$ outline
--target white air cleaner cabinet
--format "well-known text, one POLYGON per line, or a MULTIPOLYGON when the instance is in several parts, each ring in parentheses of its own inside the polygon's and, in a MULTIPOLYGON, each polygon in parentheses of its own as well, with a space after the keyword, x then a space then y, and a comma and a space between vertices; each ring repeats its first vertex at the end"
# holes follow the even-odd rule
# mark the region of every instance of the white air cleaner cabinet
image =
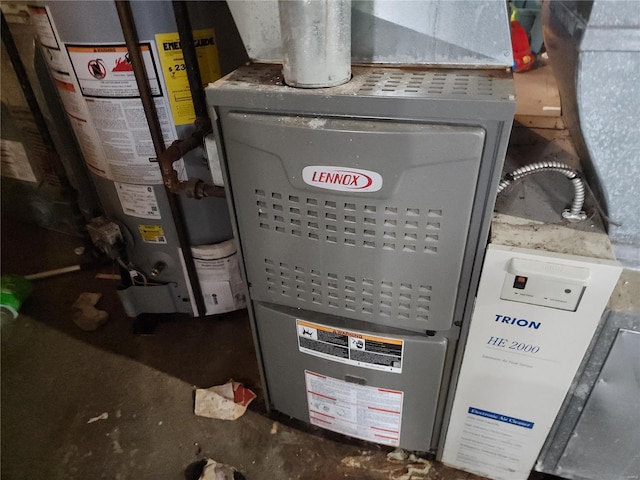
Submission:
POLYGON ((447 464, 497 480, 526 480, 530 473, 601 318, 604 309, 622 270, 617 261, 490 244, 487 250, 475 307, 465 348, 442 459, 447 464))

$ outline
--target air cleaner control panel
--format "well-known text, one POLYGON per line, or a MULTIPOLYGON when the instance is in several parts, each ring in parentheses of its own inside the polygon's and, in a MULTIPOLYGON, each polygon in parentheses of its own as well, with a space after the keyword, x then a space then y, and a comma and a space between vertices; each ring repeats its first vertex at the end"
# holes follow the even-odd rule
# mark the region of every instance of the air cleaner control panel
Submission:
POLYGON ((518 258, 512 258, 509 263, 505 277, 500 297, 501 299, 570 311, 576 311, 583 295, 590 276, 590 269, 548 262, 518 258))

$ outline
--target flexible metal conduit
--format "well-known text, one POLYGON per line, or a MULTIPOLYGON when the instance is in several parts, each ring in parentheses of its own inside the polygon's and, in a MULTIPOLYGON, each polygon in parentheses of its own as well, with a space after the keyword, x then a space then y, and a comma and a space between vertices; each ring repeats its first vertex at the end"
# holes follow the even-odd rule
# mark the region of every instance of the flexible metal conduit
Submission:
POLYGON ((566 164, 554 161, 541 161, 521 167, 505 175, 501 180, 498 187, 497 192, 499 194, 512 184, 529 175, 543 171, 554 171, 562 174, 569 178, 574 187, 574 198, 570 209, 563 212, 562 217, 573 223, 579 222, 586 219, 586 214, 582 209, 584 204, 585 196, 585 186, 580 175, 577 171, 566 164))
MULTIPOLYGON (((149 84, 143 59, 139 46, 138 37, 129 1, 123 0, 117 0, 115 3, 126 43, 143 107, 156 154, 160 158, 165 150, 165 146, 162 131, 149 84)), ((201 288, 191 250, 188 236, 183 219, 181 210, 176 197, 167 187, 165 178, 165 189, 175 225, 187 272, 188 280, 193 290, 197 310, 196 315, 202 314, 206 311, 201 288)))

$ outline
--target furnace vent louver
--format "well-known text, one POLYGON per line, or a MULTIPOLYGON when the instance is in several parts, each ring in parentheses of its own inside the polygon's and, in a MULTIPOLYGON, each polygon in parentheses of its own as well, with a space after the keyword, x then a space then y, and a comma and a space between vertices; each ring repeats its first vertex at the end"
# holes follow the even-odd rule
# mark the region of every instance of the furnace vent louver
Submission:
POLYGON ((229 82, 236 82, 246 84, 257 84, 284 85, 281 74, 282 72, 282 67, 278 65, 254 65, 232 73, 229 78, 229 82))
POLYGON ((412 94, 418 96, 449 95, 472 95, 491 96, 495 94, 493 87, 493 79, 489 77, 479 77, 468 73, 450 72, 416 72, 412 73, 381 71, 372 73, 366 77, 358 92, 365 95, 372 94, 412 94))
POLYGON ((278 297, 294 298, 300 308, 313 306, 317 307, 322 306, 331 309, 344 309, 355 314, 364 319, 378 316, 397 319, 391 323, 400 326, 407 321, 428 322, 430 307, 433 291, 433 287, 429 285, 417 285, 405 282, 390 281, 350 275, 345 276, 316 269, 310 269, 271 259, 264 259, 265 283, 274 303, 283 302, 278 297))
POLYGON ((309 196, 292 195, 255 188, 257 222, 261 229, 327 243, 338 244, 354 247, 399 251, 399 252, 437 254, 443 222, 443 210, 400 206, 379 206, 355 199, 349 202, 329 200, 322 200, 309 196))
MULTIPOLYGON (((448 70, 414 71, 385 68, 372 68, 366 75, 354 76, 353 80, 347 84, 327 89, 319 89, 308 93, 312 95, 325 95, 329 92, 339 94, 359 94, 367 96, 408 97, 418 97, 425 98, 434 97, 509 100, 509 94, 504 91, 504 83, 497 73, 448 70)), ((240 87, 248 85, 258 85, 262 88, 269 86, 288 88, 284 86, 280 67, 270 65, 263 68, 256 66, 250 66, 231 75, 229 79, 229 85, 240 87)), ((354 67, 354 73, 358 71, 360 67, 354 67)))

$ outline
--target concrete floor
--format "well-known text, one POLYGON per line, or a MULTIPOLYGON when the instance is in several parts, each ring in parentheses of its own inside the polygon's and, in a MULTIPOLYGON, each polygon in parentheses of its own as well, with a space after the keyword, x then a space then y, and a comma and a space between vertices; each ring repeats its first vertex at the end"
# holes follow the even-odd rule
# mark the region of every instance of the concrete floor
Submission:
MULTIPOLYGON (((38 281, 16 320, 3 322, 1 328, 1 455, 1 477, 8 480, 54 479, 184 479, 186 467, 206 457, 235 466, 249 480, 331 480, 339 478, 381 480, 475 480, 481 478, 434 463, 393 462, 386 459, 391 449, 337 435, 278 415, 266 413, 246 311, 201 319, 172 315, 160 322, 152 335, 133 335, 132 320, 126 316, 116 296, 117 281, 96 278, 97 273, 117 273, 111 264, 101 269, 78 272, 38 281), (236 421, 219 421, 193 415, 194 390, 224 383, 230 378, 240 381, 259 394, 245 415, 236 421), (71 306, 81 292, 104 293, 97 307, 109 313, 109 321, 96 332, 84 332, 71 321, 71 306), (98 415, 107 418, 87 423, 98 415)), ((2 273, 27 274, 75 264, 82 260, 73 250, 82 244, 79 239, 16 222, 2 213, 2 273)), ((549 155, 570 163, 575 155, 565 131, 553 131, 548 139, 529 129, 515 129, 507 161, 514 167, 549 155)), ((559 206, 539 213, 544 221, 555 223, 559 206)), ((571 185, 554 182, 554 189, 571 198, 571 185)), ((509 213, 509 200, 497 200, 504 213, 509 213)), ((557 478, 534 473, 529 480, 557 478)))
MULTIPOLYGON (((7 480, 58 479, 184 479, 187 466, 206 457, 234 466, 250 480, 304 479, 309 480, 355 479, 438 480, 473 480, 479 477, 429 462, 393 462, 386 459, 388 448, 350 439, 287 419, 266 415, 246 312, 201 319, 171 316, 158 325, 153 335, 132 335, 132 322, 123 311, 116 297, 116 281, 95 278, 97 273, 113 273, 113 267, 79 272, 37 281, 17 320, 3 321, 1 328, 2 478, 7 480), (225 382, 231 377, 244 383, 259 395, 245 415, 236 421, 220 421, 193 415, 194 387, 207 387, 225 382), (94 333, 80 330, 71 320, 71 305, 81 292, 100 292, 104 294, 97 307, 109 313, 109 322, 94 333)), ((78 263, 74 248, 81 244, 77 239, 2 219, 2 273, 26 274, 78 263)))

